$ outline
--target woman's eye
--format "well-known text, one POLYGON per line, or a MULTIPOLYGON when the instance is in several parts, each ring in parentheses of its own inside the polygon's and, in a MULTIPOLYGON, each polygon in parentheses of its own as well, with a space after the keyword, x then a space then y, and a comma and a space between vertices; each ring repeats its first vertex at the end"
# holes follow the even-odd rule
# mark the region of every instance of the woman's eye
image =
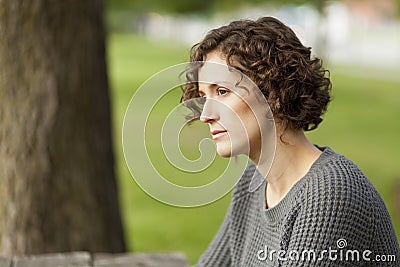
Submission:
POLYGON ((217 91, 218 95, 224 95, 228 93, 228 90, 227 90, 223 88, 218 88, 217 91))

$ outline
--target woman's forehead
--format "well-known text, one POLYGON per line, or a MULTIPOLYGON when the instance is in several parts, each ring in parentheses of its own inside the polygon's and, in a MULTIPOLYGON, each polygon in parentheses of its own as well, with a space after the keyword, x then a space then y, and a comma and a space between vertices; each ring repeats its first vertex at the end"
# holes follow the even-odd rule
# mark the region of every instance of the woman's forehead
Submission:
POLYGON ((203 84, 206 89, 210 87, 214 87, 214 85, 219 85, 231 88, 233 86, 241 79, 241 74, 237 71, 235 71, 227 65, 226 60, 222 57, 220 53, 216 52, 211 52, 213 53, 208 54, 204 62, 198 72, 198 79, 199 85, 203 84))

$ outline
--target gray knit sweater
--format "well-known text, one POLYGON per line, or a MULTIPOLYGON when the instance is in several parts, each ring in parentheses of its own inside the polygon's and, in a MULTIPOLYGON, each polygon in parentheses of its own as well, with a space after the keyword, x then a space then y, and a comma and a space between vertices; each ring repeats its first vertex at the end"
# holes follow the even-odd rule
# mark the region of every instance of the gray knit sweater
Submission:
POLYGON ((211 267, 236 266, 250 267, 257 266, 400 266, 400 250, 393 226, 385 204, 374 187, 353 162, 327 148, 320 148, 323 152, 314 163, 306 175, 294 185, 283 199, 274 207, 265 210, 265 180, 258 172, 253 164, 249 165, 233 191, 232 200, 223 223, 213 240, 196 265, 211 267))

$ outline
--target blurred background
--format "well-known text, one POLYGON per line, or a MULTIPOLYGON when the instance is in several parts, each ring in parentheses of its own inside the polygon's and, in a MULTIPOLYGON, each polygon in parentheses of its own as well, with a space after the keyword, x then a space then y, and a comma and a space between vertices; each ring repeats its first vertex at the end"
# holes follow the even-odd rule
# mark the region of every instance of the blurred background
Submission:
POLYGON ((218 201, 203 207, 186 209, 171 207, 158 202, 142 192, 130 177, 121 152, 121 127, 124 111, 134 92, 147 78, 166 67, 189 60, 189 48, 201 40, 210 29, 224 25, 235 19, 256 19, 262 16, 275 16, 293 28, 305 45, 312 47, 313 53, 323 59, 331 73, 334 100, 330 105, 324 121, 318 129, 307 134, 314 143, 329 146, 352 160, 360 167, 382 195, 392 217, 398 237, 400 237, 400 169, 398 152, 400 148, 399 136, 400 128, 400 40, 399 0, 291 1, 240 0, 188 1, 136 1, 108 0, 107 5, 108 55, 113 108, 115 147, 126 239, 129 249, 139 251, 182 250, 193 264, 207 246, 221 223, 230 199, 229 195, 218 201))
MULTIPOLYGON (((0 256, 7 256, 50 252, 84 250, 94 252, 158 252, 183 251, 191 263, 195 263, 212 239, 223 219, 230 200, 230 194, 208 205, 196 208, 177 208, 157 201, 141 190, 132 177, 124 160, 121 135, 125 111, 134 93, 149 77, 169 66, 188 61, 191 46, 200 41, 210 29, 224 25, 235 19, 256 19, 262 16, 274 16, 291 26, 305 45, 311 46, 314 55, 322 58, 331 75, 334 99, 318 129, 307 134, 311 141, 321 146, 328 146, 356 163, 376 187, 386 204, 400 240, 400 119, 400 0, 339 0, 335 1, 237 0, 177 0, 173 1, 153 0, 56 1, 46 0, 0 0, 0 179, 0 256)), ((160 153, 160 135, 149 135, 149 151, 155 161, 160 161, 160 172, 168 172, 169 167, 160 153)), ((166 100, 169 106, 176 106, 180 100, 179 91, 174 91, 166 100)))

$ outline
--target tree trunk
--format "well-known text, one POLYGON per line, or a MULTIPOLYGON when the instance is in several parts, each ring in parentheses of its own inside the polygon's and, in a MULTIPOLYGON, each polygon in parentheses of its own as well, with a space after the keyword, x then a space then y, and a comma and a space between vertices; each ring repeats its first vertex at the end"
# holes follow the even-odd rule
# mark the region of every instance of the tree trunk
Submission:
POLYGON ((95 252, 121 252, 125 250, 113 164, 108 87, 105 56, 105 37, 103 21, 103 2, 95 0, 0 0, 0 221, 0 254, 4 256, 80 250, 95 252))

